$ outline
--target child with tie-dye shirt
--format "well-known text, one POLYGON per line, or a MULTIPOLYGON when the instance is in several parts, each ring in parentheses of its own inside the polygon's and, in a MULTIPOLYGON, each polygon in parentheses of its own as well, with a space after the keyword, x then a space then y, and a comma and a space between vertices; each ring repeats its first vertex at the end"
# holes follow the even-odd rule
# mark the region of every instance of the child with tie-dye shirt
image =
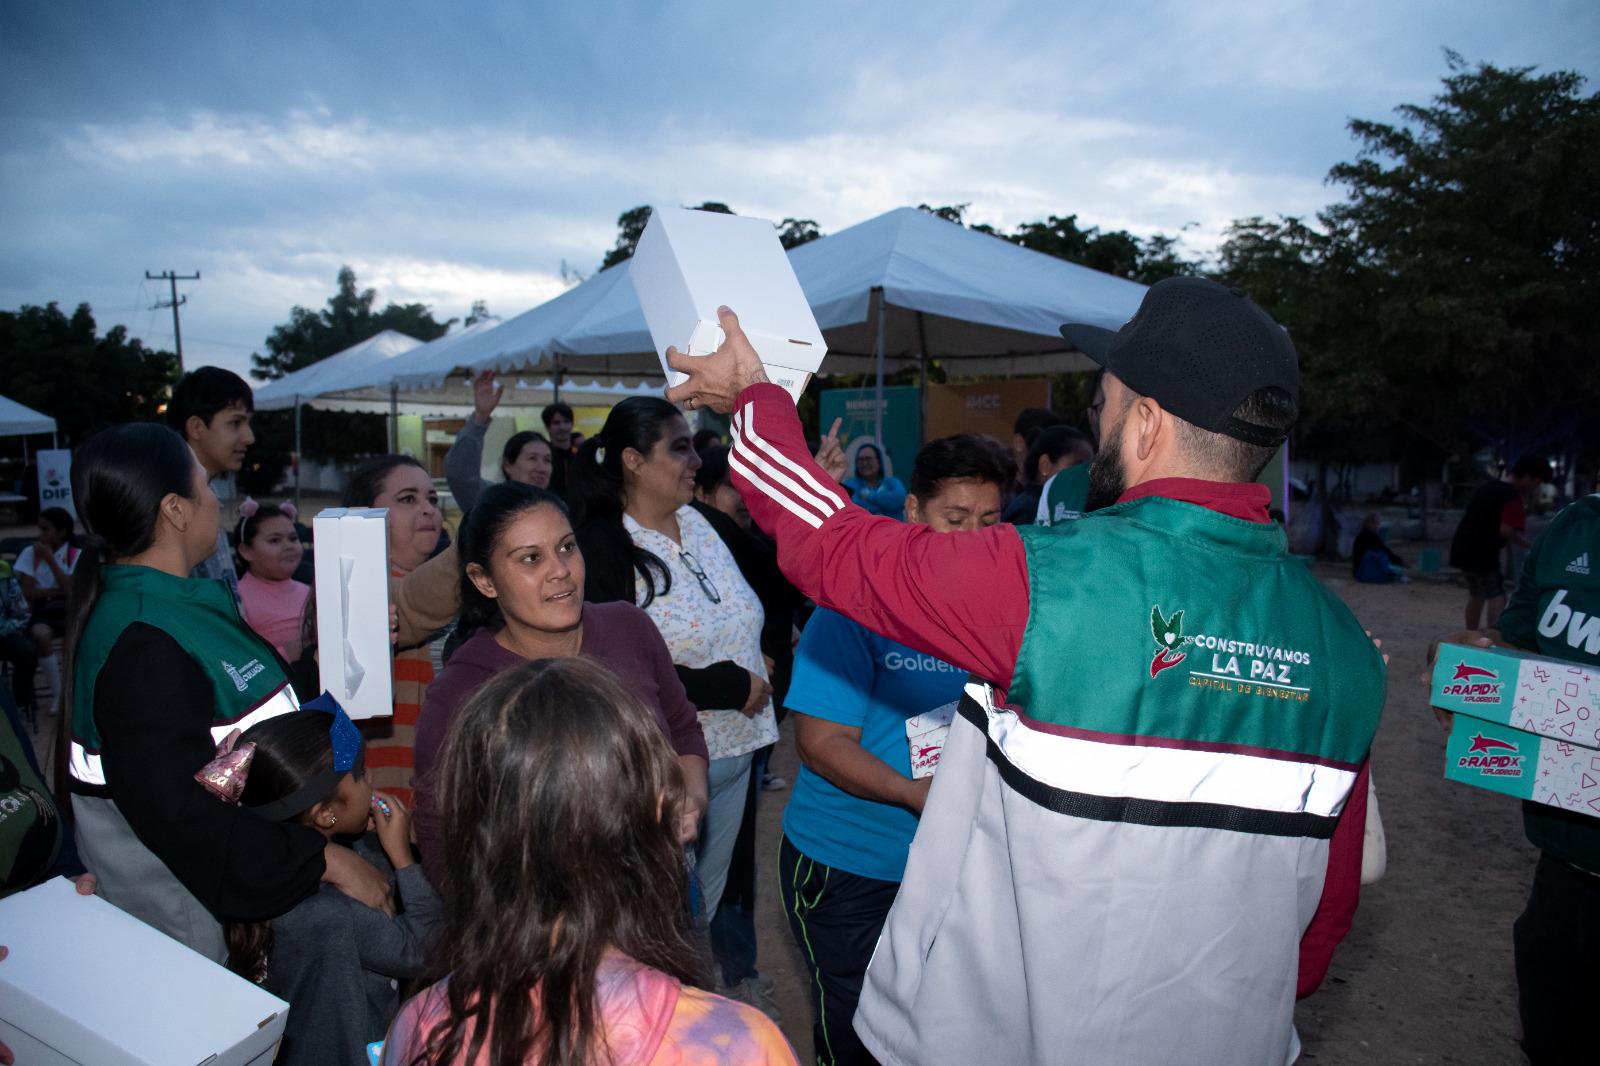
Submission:
POLYGON ((708 962, 684 925, 688 886, 676 829, 682 782, 677 761, 653 716, 602 663, 580 656, 536 661, 499 674, 460 709, 432 774, 446 848, 442 958, 447 976, 404 1005, 388 1033, 382 1061, 390 1066, 462 1066, 511 1061, 548 1066, 583 1066, 608 1060, 616 1066, 776 1066, 797 1061, 775 1025, 756 1009, 706 992, 708 962))

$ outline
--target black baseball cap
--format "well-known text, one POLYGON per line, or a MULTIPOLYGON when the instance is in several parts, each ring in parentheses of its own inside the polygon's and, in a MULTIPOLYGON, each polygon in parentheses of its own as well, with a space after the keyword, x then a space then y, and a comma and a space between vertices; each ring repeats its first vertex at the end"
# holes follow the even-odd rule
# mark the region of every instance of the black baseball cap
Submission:
POLYGON ((1133 318, 1117 331, 1086 324, 1065 324, 1059 329, 1064 338, 1135 391, 1156 400, 1165 409, 1193 425, 1259 446, 1275 446, 1286 438, 1285 432, 1236 419, 1232 413, 1253 393, 1262 388, 1277 386, 1297 401, 1299 380, 1297 353, 1286 331, 1241 291, 1197 276, 1164 279, 1149 288, 1133 318))

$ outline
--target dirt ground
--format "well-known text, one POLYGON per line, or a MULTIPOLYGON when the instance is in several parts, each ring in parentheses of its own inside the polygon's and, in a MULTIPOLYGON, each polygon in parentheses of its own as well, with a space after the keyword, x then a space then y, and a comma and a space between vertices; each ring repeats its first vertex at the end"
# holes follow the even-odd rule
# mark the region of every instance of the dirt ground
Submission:
MULTIPOLYGON (((1427 708, 1421 679, 1428 642, 1459 627, 1465 591, 1455 584, 1358 585, 1349 578, 1348 564, 1317 565, 1317 573, 1383 641, 1392 658, 1388 699, 1372 760, 1388 844, 1388 873, 1364 891, 1352 930, 1335 955, 1324 988, 1300 1004, 1295 1018, 1304 1046, 1301 1062, 1323 1066, 1438 1063, 1502 1065, 1521 1062, 1510 929, 1526 898, 1536 854, 1522 834, 1519 807, 1513 800, 1443 780, 1443 735, 1427 708)), ((811 1027, 804 968, 789 931, 768 861, 758 869, 758 929, 761 969, 775 981, 783 1028, 803 1062, 811 1061, 811 1027)), ((758 857, 777 856, 785 791, 764 793, 758 829, 758 857)), ((788 724, 771 768, 792 781, 797 765, 788 724)))

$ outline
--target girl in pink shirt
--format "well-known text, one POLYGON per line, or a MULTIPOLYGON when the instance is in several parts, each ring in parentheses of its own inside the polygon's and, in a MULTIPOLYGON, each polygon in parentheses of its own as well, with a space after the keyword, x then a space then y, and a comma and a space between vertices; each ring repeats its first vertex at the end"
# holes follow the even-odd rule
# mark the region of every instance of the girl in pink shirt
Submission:
POLYGON ((297 513, 292 503, 286 501, 273 508, 263 508, 248 496, 240 506, 241 521, 237 545, 241 572, 239 590, 244 619, 251 628, 274 646, 286 661, 294 662, 301 654, 301 622, 310 588, 292 577, 301 562, 303 550, 295 524, 297 513))

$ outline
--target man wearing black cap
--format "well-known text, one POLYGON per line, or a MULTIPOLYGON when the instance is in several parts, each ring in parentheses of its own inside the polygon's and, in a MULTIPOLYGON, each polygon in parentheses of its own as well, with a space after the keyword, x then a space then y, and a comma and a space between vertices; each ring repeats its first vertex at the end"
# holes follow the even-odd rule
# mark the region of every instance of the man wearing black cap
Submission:
POLYGON ((1006 527, 943 536, 868 516, 808 457, 792 401, 766 378, 733 313, 723 309, 726 343, 708 358, 669 353, 669 365, 690 375, 668 397, 734 413, 733 476, 756 522, 775 536, 784 572, 820 604, 974 674, 946 744, 897 900, 869 968, 854 1026, 882 1063, 1290 1063, 1298 1053, 1293 1000, 1314 988, 1352 914, 1364 816, 1365 762, 1384 699, 1384 663, 1353 615, 1288 554, 1282 530, 1268 519, 1269 490, 1252 482, 1294 424, 1298 362, 1288 336, 1243 294, 1198 278, 1159 282, 1119 332, 1069 324, 1062 333, 1105 368, 1088 516, 1062 527, 1006 527))

